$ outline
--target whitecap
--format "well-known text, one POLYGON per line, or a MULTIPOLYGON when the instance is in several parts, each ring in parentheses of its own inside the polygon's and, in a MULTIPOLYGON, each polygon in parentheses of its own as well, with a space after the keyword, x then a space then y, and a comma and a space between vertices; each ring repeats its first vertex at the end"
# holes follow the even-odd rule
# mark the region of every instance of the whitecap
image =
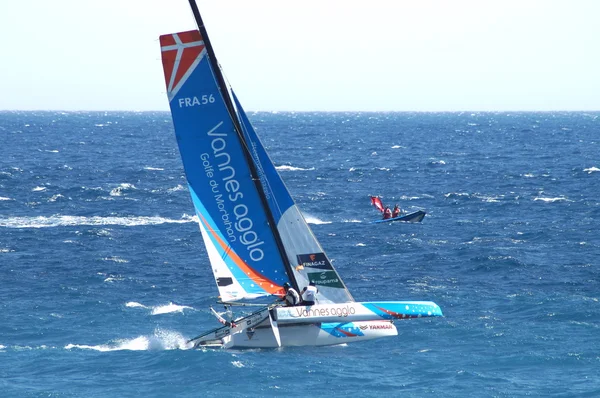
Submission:
POLYGON ((348 223, 361 223, 361 221, 360 220, 352 219, 346 219, 348 220, 343 220, 343 222, 348 223))
POLYGON ((464 197, 469 197, 470 195, 469 193, 459 192, 452 192, 444 195, 446 198, 455 197, 453 196, 464 197))
POLYGON ((114 342, 107 344, 96 345, 76 344, 69 344, 64 347, 68 350, 75 349, 85 349, 98 351, 103 352, 117 351, 124 350, 139 351, 148 350, 150 345, 148 337, 141 336, 131 339, 115 340, 114 342))
POLYGON ((166 191, 169 192, 174 192, 181 191, 187 189, 182 185, 177 185, 176 187, 170 188, 166 191))
POLYGON ((589 173, 587 174, 591 174, 592 172, 596 172, 600 171, 600 169, 596 167, 590 167, 592 168, 587 168, 582 171, 587 172, 589 173))
POLYGON ((48 202, 54 202, 61 198, 65 198, 64 197, 62 194, 55 194, 57 195, 53 195, 52 197, 48 199, 48 202))
POLYGON ((110 282, 123 280, 125 278, 113 276, 110 276, 106 278, 105 277, 104 282, 110 282))
POLYGON ((13 199, 6 197, 0 197, 0 201, 6 201, 13 200, 13 199))
POLYGON ((46 189, 46 187, 43 187, 39 186, 32 189, 33 192, 45 191, 46 189))
POLYGON ((238 368, 240 368, 244 367, 243 363, 240 361, 234 361, 233 360, 232 365, 238 368))
POLYGON ((404 146, 396 145, 394 145, 390 148, 394 149, 398 149, 403 148, 403 149, 407 147, 404 146))
POLYGON ((533 201, 542 201, 547 203, 551 203, 561 201, 571 201, 564 197, 556 197, 552 198, 542 197, 537 197, 533 199, 535 200, 533 201))
POLYGON ((304 214, 304 216, 307 223, 312 224, 319 225, 326 224, 330 224, 333 222, 329 221, 323 221, 313 216, 304 214))
POLYGON ((128 302, 124 305, 126 305, 126 307, 135 308, 137 307, 142 308, 148 308, 148 307, 144 305, 137 302, 128 302))
POLYGON ((122 259, 118 257, 114 256, 112 257, 107 257, 103 258, 103 260, 108 261, 112 261, 118 263, 129 263, 129 260, 122 259))
POLYGON ((275 166, 276 170, 281 171, 309 171, 314 170, 314 167, 309 168, 309 169, 291 166, 289 165, 282 165, 280 166, 275 166))
POLYGON ((192 309, 192 307, 186 306, 177 305, 172 303, 168 303, 170 304, 159 306, 153 307, 152 314, 153 315, 159 315, 169 313, 179 312, 183 313, 184 308, 185 309, 192 309))
POLYGON ((164 171, 164 168, 152 167, 148 166, 143 168, 146 170, 153 171, 164 171))
POLYGON ((137 189, 133 184, 127 183, 122 183, 117 187, 112 189, 110 193, 111 196, 121 196, 124 191, 129 190, 137 189))
POLYGON ((354 246, 360 247, 364 247, 367 245, 363 243, 358 243, 354 246))
POLYGON ((157 216, 149 217, 140 216, 124 217, 105 217, 95 216, 91 217, 75 216, 57 215, 48 217, 43 216, 31 217, 18 217, 0 218, 0 227, 19 228, 40 228, 70 226, 79 226, 83 225, 94 226, 98 226, 115 225, 131 227, 137 226, 156 225, 171 223, 181 224, 195 221, 194 217, 185 216, 177 220, 157 216))
POLYGON ((474 195, 475 197, 480 199, 485 202, 492 203, 500 202, 499 201, 499 199, 502 199, 502 196, 492 196, 478 195, 474 195))

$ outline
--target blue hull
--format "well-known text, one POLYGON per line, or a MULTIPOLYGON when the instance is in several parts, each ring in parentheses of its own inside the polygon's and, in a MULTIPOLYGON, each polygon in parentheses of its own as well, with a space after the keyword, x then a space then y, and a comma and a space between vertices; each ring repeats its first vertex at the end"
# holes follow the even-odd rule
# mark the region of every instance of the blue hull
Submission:
POLYGON ((373 223, 384 223, 397 221, 404 222, 414 223, 421 222, 425 216, 427 212, 420 210, 415 212, 397 217, 388 219, 377 220, 370 222, 373 223))

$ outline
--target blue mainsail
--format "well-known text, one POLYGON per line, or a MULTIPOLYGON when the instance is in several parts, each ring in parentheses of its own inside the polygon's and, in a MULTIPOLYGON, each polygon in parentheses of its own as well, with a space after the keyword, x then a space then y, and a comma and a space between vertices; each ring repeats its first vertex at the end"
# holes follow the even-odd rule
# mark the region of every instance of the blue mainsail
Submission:
POLYGON ((190 191, 221 299, 227 301, 282 294, 282 284, 289 281, 300 289, 314 280, 320 290, 320 302, 347 302, 353 299, 318 242, 293 200, 234 94, 220 84, 199 31, 190 31, 166 35, 160 38, 166 85, 178 144, 190 191), (232 97, 235 105, 229 108, 226 102, 232 97), (254 180, 255 175, 260 181, 260 186, 254 180))
POLYGON ((249 173, 242 146, 213 74, 199 31, 191 31, 161 36, 161 48, 167 88, 176 136, 191 195, 199 221, 200 227, 222 299, 227 301, 275 294, 281 291, 282 284, 290 280, 278 250, 274 236, 269 226, 257 191, 249 173))

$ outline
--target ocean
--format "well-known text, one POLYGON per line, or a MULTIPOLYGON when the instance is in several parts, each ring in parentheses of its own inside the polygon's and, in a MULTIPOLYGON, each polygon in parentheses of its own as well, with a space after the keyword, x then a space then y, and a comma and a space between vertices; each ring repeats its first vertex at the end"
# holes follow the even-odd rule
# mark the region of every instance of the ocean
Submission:
POLYGON ((490 113, 249 113, 250 119, 307 220, 356 300, 431 300, 440 305, 445 317, 397 321, 399 336, 338 346, 243 350, 189 349, 186 340, 219 325, 208 309, 217 302, 217 291, 189 196, 169 112, 0 112, 0 397, 223 397, 303 396, 416 397, 600 397, 600 112, 490 113), (370 224, 381 216, 370 204, 369 195, 381 195, 385 204, 398 204, 406 211, 422 209, 428 213, 421 224, 370 224))

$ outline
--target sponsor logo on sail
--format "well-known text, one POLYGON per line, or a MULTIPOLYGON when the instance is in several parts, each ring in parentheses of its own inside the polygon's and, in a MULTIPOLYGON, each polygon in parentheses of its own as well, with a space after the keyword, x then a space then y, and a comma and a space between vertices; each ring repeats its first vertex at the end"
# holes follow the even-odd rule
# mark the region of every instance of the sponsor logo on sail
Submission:
POLYGON ((335 271, 324 271, 322 272, 315 272, 307 274, 310 282, 314 282, 318 286, 338 288, 345 288, 341 281, 338 275, 335 271))
POLYGON ((212 153, 201 153, 200 159, 211 190, 223 225, 223 230, 230 242, 239 241, 247 249, 250 259, 257 262, 262 260, 265 254, 262 248, 264 242, 259 236, 254 227, 254 222, 242 191, 242 184, 238 179, 238 172, 231 162, 232 158, 228 148, 228 132, 218 132, 224 122, 220 122, 206 133, 211 140, 212 153))
POLYGON ((307 268, 330 270, 334 269, 333 268, 330 263, 325 254, 321 252, 321 253, 299 254, 297 255, 298 265, 307 268))

